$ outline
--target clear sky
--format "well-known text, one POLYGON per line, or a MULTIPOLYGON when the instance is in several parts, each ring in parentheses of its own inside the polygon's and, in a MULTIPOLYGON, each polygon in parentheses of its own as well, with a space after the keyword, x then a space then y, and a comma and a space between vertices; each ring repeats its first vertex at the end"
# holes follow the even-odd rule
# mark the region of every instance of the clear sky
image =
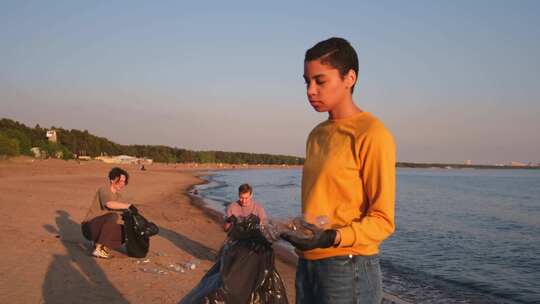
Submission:
POLYGON ((512 161, 540 162, 540 1, 323 1, 112 1, 1 1, 0 6, 0 117, 10 118, 34 127, 38 122, 42 127, 59 126, 69 129, 84 129, 122 144, 161 144, 196 150, 216 150, 273 153, 304 156, 305 140, 310 130, 327 116, 312 110, 307 101, 302 77, 304 52, 318 41, 334 36, 347 38, 359 53, 360 69, 354 99, 361 108, 379 117, 396 137, 399 161, 434 162, 462 162, 469 159, 476 163, 491 163, 512 161))

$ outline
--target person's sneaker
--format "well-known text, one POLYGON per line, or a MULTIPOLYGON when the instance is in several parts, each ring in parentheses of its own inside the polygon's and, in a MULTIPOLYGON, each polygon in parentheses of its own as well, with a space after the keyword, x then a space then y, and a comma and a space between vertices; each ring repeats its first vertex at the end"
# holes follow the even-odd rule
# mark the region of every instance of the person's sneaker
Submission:
POLYGON ((111 249, 103 245, 101 247, 102 250, 106 252, 106 253, 112 257, 111 249))
POLYGON ((110 252, 109 254, 105 249, 104 251, 104 247, 98 248, 100 247, 96 247, 92 253, 93 256, 95 257, 107 259, 111 258, 110 252))

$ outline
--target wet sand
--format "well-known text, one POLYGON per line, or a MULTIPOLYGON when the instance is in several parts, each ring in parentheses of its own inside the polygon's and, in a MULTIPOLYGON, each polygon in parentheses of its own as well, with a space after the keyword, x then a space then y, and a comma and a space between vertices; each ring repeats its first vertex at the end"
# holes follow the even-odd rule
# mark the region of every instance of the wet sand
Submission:
MULTIPOLYGON (((160 234, 151 238, 151 247, 147 260, 130 258, 120 252, 116 252, 111 260, 95 259, 89 255, 88 244, 81 235, 80 224, 86 213, 97 188, 107 183, 107 173, 114 165, 95 161, 83 162, 55 160, 35 160, 28 157, 0 161, 0 242, 3 252, 0 264, 0 303, 176 303, 197 284, 206 271, 214 264, 214 259, 225 237, 219 222, 219 215, 209 216, 209 212, 197 201, 188 196, 188 190, 195 184, 202 182, 197 176, 208 170, 224 168, 216 166, 171 165, 157 164, 146 166, 147 171, 140 171, 136 165, 120 165, 130 173, 130 181, 123 196, 136 205, 142 214, 160 227, 160 234), (183 264, 192 261, 200 261, 195 269, 177 272, 170 269, 169 264, 183 264)), ((276 264, 286 286, 290 302, 294 304, 294 266, 277 259, 276 264)))

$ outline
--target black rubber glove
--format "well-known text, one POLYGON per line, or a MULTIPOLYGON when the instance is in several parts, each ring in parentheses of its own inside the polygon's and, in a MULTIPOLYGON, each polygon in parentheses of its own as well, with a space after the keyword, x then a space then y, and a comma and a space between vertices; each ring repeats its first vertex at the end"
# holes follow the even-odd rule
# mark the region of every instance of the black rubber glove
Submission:
POLYGON ((225 219, 226 224, 227 223, 231 223, 229 224, 235 225, 238 221, 237 217, 234 215, 232 215, 230 216, 225 219))
POLYGON ((337 230, 330 229, 326 230, 320 230, 315 226, 310 224, 308 225, 304 225, 305 228, 311 230, 314 236, 310 238, 302 238, 295 235, 291 233, 285 233, 281 234, 281 237, 290 243, 296 248, 303 251, 310 250, 317 248, 328 248, 333 246, 334 244, 337 233, 337 230))
POLYGON ((133 214, 138 214, 138 210, 134 205, 130 205, 128 209, 129 212, 133 214))

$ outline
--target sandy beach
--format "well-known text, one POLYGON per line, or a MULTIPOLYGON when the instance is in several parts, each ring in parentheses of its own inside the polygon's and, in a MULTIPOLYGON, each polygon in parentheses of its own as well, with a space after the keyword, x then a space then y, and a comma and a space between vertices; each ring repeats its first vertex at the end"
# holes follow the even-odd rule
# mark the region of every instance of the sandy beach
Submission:
MULTIPOLYGON (((0 161, 0 216, 2 237, 0 243, 3 252, 0 264, 0 302, 5 303, 176 303, 195 286, 210 267, 225 237, 220 224, 187 195, 189 188, 203 181, 198 176, 206 170, 216 169, 209 166, 180 166, 157 164, 147 167, 148 171, 140 171, 136 165, 122 165, 130 174, 130 182, 123 196, 138 207, 141 213, 160 227, 160 233, 151 239, 151 247, 147 259, 132 259, 120 252, 114 252, 114 259, 106 260, 91 257, 80 231, 80 222, 84 218, 96 189, 107 182, 106 176, 112 165, 95 161, 83 162, 55 160, 35 160, 28 157, 0 161), (170 269, 169 264, 182 264, 194 261, 199 263, 195 269, 177 272, 170 269)), ((286 286, 290 303, 294 303, 294 267, 276 258, 276 264, 286 286)))

